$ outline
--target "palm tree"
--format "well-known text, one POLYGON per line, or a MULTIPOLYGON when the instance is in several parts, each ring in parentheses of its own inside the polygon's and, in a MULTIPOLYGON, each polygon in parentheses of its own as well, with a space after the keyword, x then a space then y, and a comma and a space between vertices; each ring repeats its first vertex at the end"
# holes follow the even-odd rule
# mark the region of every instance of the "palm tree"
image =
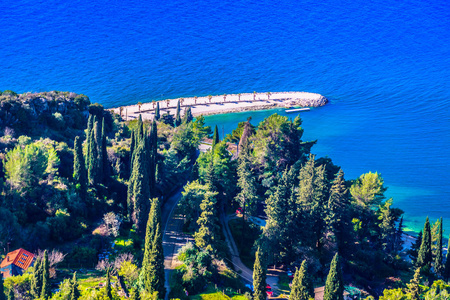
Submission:
POLYGON ((142 102, 138 102, 137 105, 138 105, 139 113, 141 113, 141 110, 142 102))
POLYGON ((154 101, 152 101, 153 109, 155 109, 156 102, 154 101))
POLYGON ((122 118, 123 108, 124 107, 120 107, 119 110, 120 117, 122 118))
POLYGON ((224 94, 223 97, 225 103, 226 100, 227 94, 224 94))
POLYGON ((170 100, 168 98, 166 101, 167 106, 168 108, 170 104, 170 100))
POLYGON ((181 107, 182 106, 184 102, 184 98, 180 98, 179 100, 180 102, 181 107))
POLYGON ((211 103, 212 95, 208 95, 209 102, 211 103))
POLYGON ((195 105, 197 101, 197 99, 198 97, 196 95, 194 98, 195 105))
POLYGON ((239 93, 238 96, 238 101, 240 102, 241 97, 241 93, 239 93))
POLYGON ((268 97, 268 100, 270 100, 271 92, 268 92, 266 93, 268 97))
POLYGON ((255 102, 256 98, 256 91, 254 91, 253 94, 253 99, 255 102))

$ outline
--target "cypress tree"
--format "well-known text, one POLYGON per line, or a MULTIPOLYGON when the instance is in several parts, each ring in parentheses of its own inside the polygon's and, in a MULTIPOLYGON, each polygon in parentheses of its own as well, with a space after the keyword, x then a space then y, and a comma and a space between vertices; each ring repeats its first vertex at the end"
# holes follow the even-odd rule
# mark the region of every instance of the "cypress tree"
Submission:
POLYGON ((440 221, 438 235, 436 245, 436 250, 434 264, 434 270, 437 275, 440 275, 442 272, 444 267, 442 263, 443 257, 442 249, 443 243, 443 220, 441 217, 440 221))
POLYGON ((69 300, 78 300, 81 296, 80 289, 79 291, 78 284, 76 276, 76 271, 73 275, 72 281, 70 283, 70 287, 69 300))
POLYGON ((149 208, 150 191, 149 188, 149 180, 147 168, 147 152, 145 148, 145 141, 141 141, 135 150, 135 154, 132 171, 128 186, 127 200, 128 210, 128 215, 129 217, 137 227, 139 230, 145 222, 149 208))
POLYGON ((42 264, 42 288, 40 297, 43 299, 47 299, 51 297, 50 275, 49 268, 48 253, 46 249, 44 252, 44 258, 42 264))
POLYGON ((33 275, 31 279, 31 293, 35 298, 39 298, 42 288, 42 276, 43 272, 42 267, 42 262, 41 258, 37 257, 35 262, 34 264, 34 268, 33 275))
POLYGON ((181 121, 180 106, 180 102, 178 99, 176 111, 175 125, 177 128, 180 124, 181 126, 181 121))
POLYGON ((79 136, 76 136, 74 142, 74 170, 73 177, 76 185, 79 185, 79 194, 82 200, 86 200, 87 188, 87 172, 84 157, 83 159, 82 143, 79 136))
POLYGON ((150 133, 150 167, 149 171, 150 183, 150 194, 154 196, 156 184, 156 173, 157 155, 157 151, 158 147, 157 142, 157 124, 155 120, 153 120, 150 133))
POLYGON ((302 265, 301 263, 301 268, 296 270, 292 284, 291 291, 289 298, 289 300, 309 300, 310 298, 314 298, 314 291, 312 283, 307 273, 306 260, 303 260, 302 265))
POLYGON ((90 136, 93 128, 94 116, 91 114, 89 114, 86 133, 86 148, 85 165, 87 166, 89 165, 90 149, 90 144, 89 146, 90 140, 90 136))
POLYGON ((424 225, 422 241, 419 251, 417 261, 417 267, 421 268, 424 267, 428 267, 428 269, 431 265, 432 259, 431 238, 431 230, 428 216, 424 225))
POLYGON ((218 128, 216 124, 214 131, 212 142, 212 148, 214 148, 216 144, 218 144, 220 141, 219 137, 218 128))
MULTIPOLYGON (((103 161, 102 140, 102 126, 101 127, 99 120, 94 123, 95 142, 97 146, 97 168, 96 172, 97 178, 97 183, 99 183, 103 182, 103 161)), ((102 120, 102 124, 103 124, 103 118, 102 120)))
MULTIPOLYGON (((445 281, 448 281, 450 277, 450 251, 447 251, 446 259, 444 268, 443 272, 443 276, 445 281)), ((446 249, 450 249, 450 237, 449 235, 449 239, 448 248, 446 249)))
POLYGON ((91 130, 88 146, 89 146, 89 152, 88 150, 89 155, 88 162, 88 181, 90 185, 95 185, 97 182, 98 160, 98 153, 97 149, 98 149, 96 142, 95 135, 95 130, 91 130))
POLYGON ((110 171, 109 167, 107 151, 107 145, 105 127, 105 120, 103 117, 102 123, 101 142, 101 148, 100 152, 102 153, 101 158, 102 156, 102 163, 103 169, 102 171, 103 175, 103 179, 106 184, 106 180, 109 176, 109 171, 110 171))
POLYGON ((213 251, 216 247, 216 243, 218 242, 218 230, 219 232, 218 223, 219 221, 216 214, 216 206, 217 202, 216 198, 217 192, 213 192, 207 191, 204 196, 204 198, 200 204, 201 214, 197 221, 197 223, 199 226, 198 230, 194 233, 194 238, 196 246, 200 248, 205 249, 209 251, 213 251))
POLYGON ((112 297, 112 292, 110 280, 110 271, 108 270, 106 275, 107 275, 105 287, 105 293, 108 299, 110 300, 114 299, 112 297))
POLYGON ((260 249, 259 246, 257 252, 256 250, 255 258, 255 262, 253 268, 253 284, 254 290, 253 299, 256 300, 265 300, 266 298, 266 271, 264 265, 262 261, 262 254, 260 249))
POLYGON ((7 296, 7 300, 15 300, 14 287, 12 286, 9 290, 7 296))
POLYGON ((193 121, 193 116, 191 111, 191 107, 189 105, 185 110, 185 114, 184 114, 182 123, 185 124, 189 123, 193 121))
POLYGON ((164 298, 165 294, 164 279, 165 281, 164 266, 164 259, 162 243, 161 222, 161 218, 160 203, 158 198, 153 198, 146 229, 145 244, 144 254, 141 271, 139 278, 139 282, 141 287, 150 293, 158 292, 159 298, 164 298))
POLYGON ((137 135, 135 136, 136 142, 137 143, 139 143, 141 141, 144 136, 144 130, 142 118, 141 114, 139 114, 137 125, 137 135))
POLYGON ((411 247, 407 252, 413 264, 416 264, 419 250, 422 242, 422 239, 423 231, 421 230, 418 235, 415 241, 411 246, 411 247))
POLYGON ((159 102, 157 102, 155 113, 154 120, 158 121, 159 120, 161 116, 160 115, 160 109, 159 102))
POLYGON ((344 289, 342 277, 342 273, 338 254, 336 253, 331 263, 329 273, 326 281, 324 293, 324 300, 343 300, 343 295, 344 289))
POLYGON ((135 132, 136 131, 132 130, 131 133, 130 151, 130 168, 129 173, 131 177, 131 175, 134 159, 134 152, 136 147, 136 143, 135 132))
POLYGON ((248 154, 243 151, 239 157, 239 163, 237 171, 238 179, 237 185, 241 191, 237 194, 236 199, 240 205, 244 210, 244 219, 246 214, 253 216, 256 214, 258 197, 257 196, 257 188, 255 176, 252 171, 251 163, 248 154))
MULTIPOLYGON (((0 300, 6 300, 5 289, 4 290, 3 277, 3 273, 0 272, 0 300)), ((12 287, 11 288, 12 290, 12 287)))

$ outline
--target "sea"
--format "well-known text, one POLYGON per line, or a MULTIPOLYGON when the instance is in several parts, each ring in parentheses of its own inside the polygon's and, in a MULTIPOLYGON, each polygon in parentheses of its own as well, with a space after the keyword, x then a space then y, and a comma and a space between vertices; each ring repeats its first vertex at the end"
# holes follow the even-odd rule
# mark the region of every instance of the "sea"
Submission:
MULTIPOLYGON (((394 198, 394 206, 403 209, 408 230, 418 232, 428 215, 432 222, 443 216, 446 233, 450 234, 450 2, 442 0, 356 0, 352 1, 332 0, 324 1, 302 0, 138 0, 74 0, 70 1, 42 0, 2 0, 0 4, 0 90, 12 90, 19 93, 57 90, 81 93, 108 108, 170 98, 254 92, 303 91, 319 93, 331 100, 328 105, 302 113, 304 133, 303 140, 318 140, 312 151, 318 156, 328 156, 344 170, 346 179, 354 179, 366 172, 380 172, 388 189, 385 196, 394 198)), ((248 112, 210 116, 205 119, 210 126, 218 125, 222 137, 251 115, 254 125, 274 112, 294 118, 296 116, 279 110, 248 112)))

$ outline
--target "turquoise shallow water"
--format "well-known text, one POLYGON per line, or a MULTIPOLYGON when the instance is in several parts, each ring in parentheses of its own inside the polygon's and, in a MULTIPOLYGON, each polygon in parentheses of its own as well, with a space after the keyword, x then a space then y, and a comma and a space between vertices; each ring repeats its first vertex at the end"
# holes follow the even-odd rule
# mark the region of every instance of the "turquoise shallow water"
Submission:
MULTIPOLYGON (((319 139, 314 151, 319 155, 327 155, 344 168, 347 178, 354 178, 369 170, 381 172, 397 205, 406 211, 407 225, 414 229, 421 227, 427 214, 433 219, 442 216, 450 221, 450 205, 447 170, 450 165, 449 111, 450 105, 450 29, 450 5, 445 1, 412 0, 402 1, 349 1, 332 0, 321 3, 314 1, 199 0, 135 1, 76 0, 71 2, 18 0, 14 1, 0 1, 0 33, 2 44, 0 48, 0 90, 9 89, 19 92, 54 90, 66 90, 86 94, 94 101, 110 107, 155 99, 259 91, 305 91, 321 93, 331 99, 331 104, 303 114, 306 139, 319 139)), ((249 114, 244 113, 208 117, 208 123, 221 125, 227 133, 249 114)), ((255 122, 267 116, 270 112, 252 113, 255 122)))

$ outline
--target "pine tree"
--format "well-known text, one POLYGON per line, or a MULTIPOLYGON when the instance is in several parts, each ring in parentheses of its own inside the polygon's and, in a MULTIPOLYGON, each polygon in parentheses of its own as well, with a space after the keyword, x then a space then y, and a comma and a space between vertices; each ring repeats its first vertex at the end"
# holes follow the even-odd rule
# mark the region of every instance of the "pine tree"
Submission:
POLYGON ((78 284, 76 276, 76 271, 73 275, 72 281, 70 283, 70 287, 69 300, 78 300, 81 296, 80 289, 79 291, 78 284))
POLYGON ((239 157, 239 163, 237 171, 238 179, 237 185, 241 191, 237 194, 236 199, 244 211, 244 219, 246 214, 252 216, 256 215, 258 197, 257 196, 257 183, 255 177, 257 177, 253 174, 250 159, 247 153, 246 154, 244 150, 239 157))
POLYGON ((178 99, 176 111, 175 126, 177 127, 182 124, 180 123, 182 122, 181 119, 180 106, 180 102, 178 99))
POLYGON ((193 121, 193 116, 191 111, 191 107, 189 106, 185 109, 185 113, 183 117, 182 123, 185 124, 189 123, 193 121))
POLYGON ((431 230, 428 216, 424 225, 422 241, 419 251, 417 261, 417 267, 421 268, 425 267, 430 268, 431 266, 432 259, 431 240, 431 230))
POLYGON ((342 250, 344 241, 345 227, 346 227, 345 220, 347 213, 349 202, 346 185, 345 187, 344 173, 341 169, 336 177, 333 182, 328 200, 328 206, 327 208, 328 212, 325 218, 327 225, 330 231, 334 234, 339 250, 342 250))
POLYGON ((155 113, 154 120, 159 121, 160 117, 160 109, 159 102, 157 102, 156 107, 155 113))
POLYGON ((214 148, 216 144, 218 144, 220 142, 218 130, 217 124, 215 127, 213 136, 212 141, 212 148, 214 148))
POLYGON ((444 267, 442 262, 443 258, 442 248, 443 244, 443 220, 441 217, 440 221, 438 235, 436 243, 436 248, 434 264, 434 270, 437 275, 440 275, 442 272, 444 267))
POLYGON ((343 284, 342 273, 340 264, 340 260, 338 254, 336 253, 331 263, 325 286, 324 295, 323 300, 343 300, 344 285, 343 284))
MULTIPOLYGON (((443 276, 445 281, 448 281, 450 277, 450 251, 447 251, 446 259, 444 268, 443 272, 443 276)), ((449 235, 449 239, 448 248, 446 249, 450 249, 450 237, 449 235)))
POLYGON ((104 183, 106 183, 106 181, 110 174, 110 167, 108 162, 107 145, 106 135, 105 128, 105 120, 103 117, 102 123, 101 142, 101 147, 100 152, 102 153, 101 158, 102 156, 102 161, 103 171, 102 169, 104 183))
POLYGON ((301 268, 296 270, 292 284, 291 291, 289 298, 289 300, 308 300, 314 297, 314 291, 312 283, 308 275, 306 264, 306 260, 304 260, 301 265, 301 268))
POLYGON ((145 141, 142 140, 137 147, 135 151, 135 155, 132 172, 128 186, 127 200, 129 217, 139 229, 145 222, 149 208, 150 191, 149 188, 149 179, 147 169, 147 152, 145 148, 145 141))
POLYGON ((31 279, 31 293, 33 297, 38 298, 39 298, 40 295, 42 290, 42 277, 43 271, 42 266, 42 262, 41 258, 37 257, 35 262, 34 264, 34 268, 33 275, 31 279))
POLYGON ((73 176, 75 184, 79 186, 79 194, 82 200, 86 200, 87 190, 87 172, 84 157, 83 159, 82 143, 79 137, 77 136, 74 141, 74 171, 73 176))
POLYGON ((95 135, 95 130, 91 130, 89 138, 88 147, 89 147, 88 154, 89 152, 88 163, 88 181, 90 185, 94 185, 97 183, 98 159, 98 153, 97 149, 98 149, 96 142, 95 135))
POLYGON ((420 298, 421 291, 420 284, 421 277, 420 276, 420 272, 421 268, 420 267, 415 270, 414 276, 411 280, 409 284, 407 284, 408 290, 409 293, 411 297, 410 299, 413 300, 419 300, 420 298))
POLYGON ((3 273, 0 272, 0 300, 6 300, 5 289, 4 290, 3 277, 3 273))
POLYGON ((112 297, 112 292, 110 278, 110 271, 108 270, 106 275, 107 275, 105 287, 105 293, 108 299, 110 300, 114 299, 112 297))
POLYGON ((253 268, 253 284, 254 290, 253 299, 256 300, 265 300, 266 298, 266 272, 265 268, 264 263, 262 260, 262 254, 260 249, 259 247, 255 254, 255 262, 253 268))
POLYGON ((49 267, 48 253, 46 249, 44 252, 44 258, 42 264, 42 271, 43 269, 42 278, 42 288, 41 292, 40 297, 45 300, 50 298, 51 296, 50 276, 49 267))
POLYGON ((213 192, 207 191, 200 205, 201 212, 200 216, 197 221, 197 223, 199 226, 198 230, 194 234, 194 238, 196 246, 200 248, 205 249, 209 251, 216 249, 216 244, 218 241, 218 219, 216 214, 217 208, 216 210, 217 199, 216 201, 217 192, 213 192))

